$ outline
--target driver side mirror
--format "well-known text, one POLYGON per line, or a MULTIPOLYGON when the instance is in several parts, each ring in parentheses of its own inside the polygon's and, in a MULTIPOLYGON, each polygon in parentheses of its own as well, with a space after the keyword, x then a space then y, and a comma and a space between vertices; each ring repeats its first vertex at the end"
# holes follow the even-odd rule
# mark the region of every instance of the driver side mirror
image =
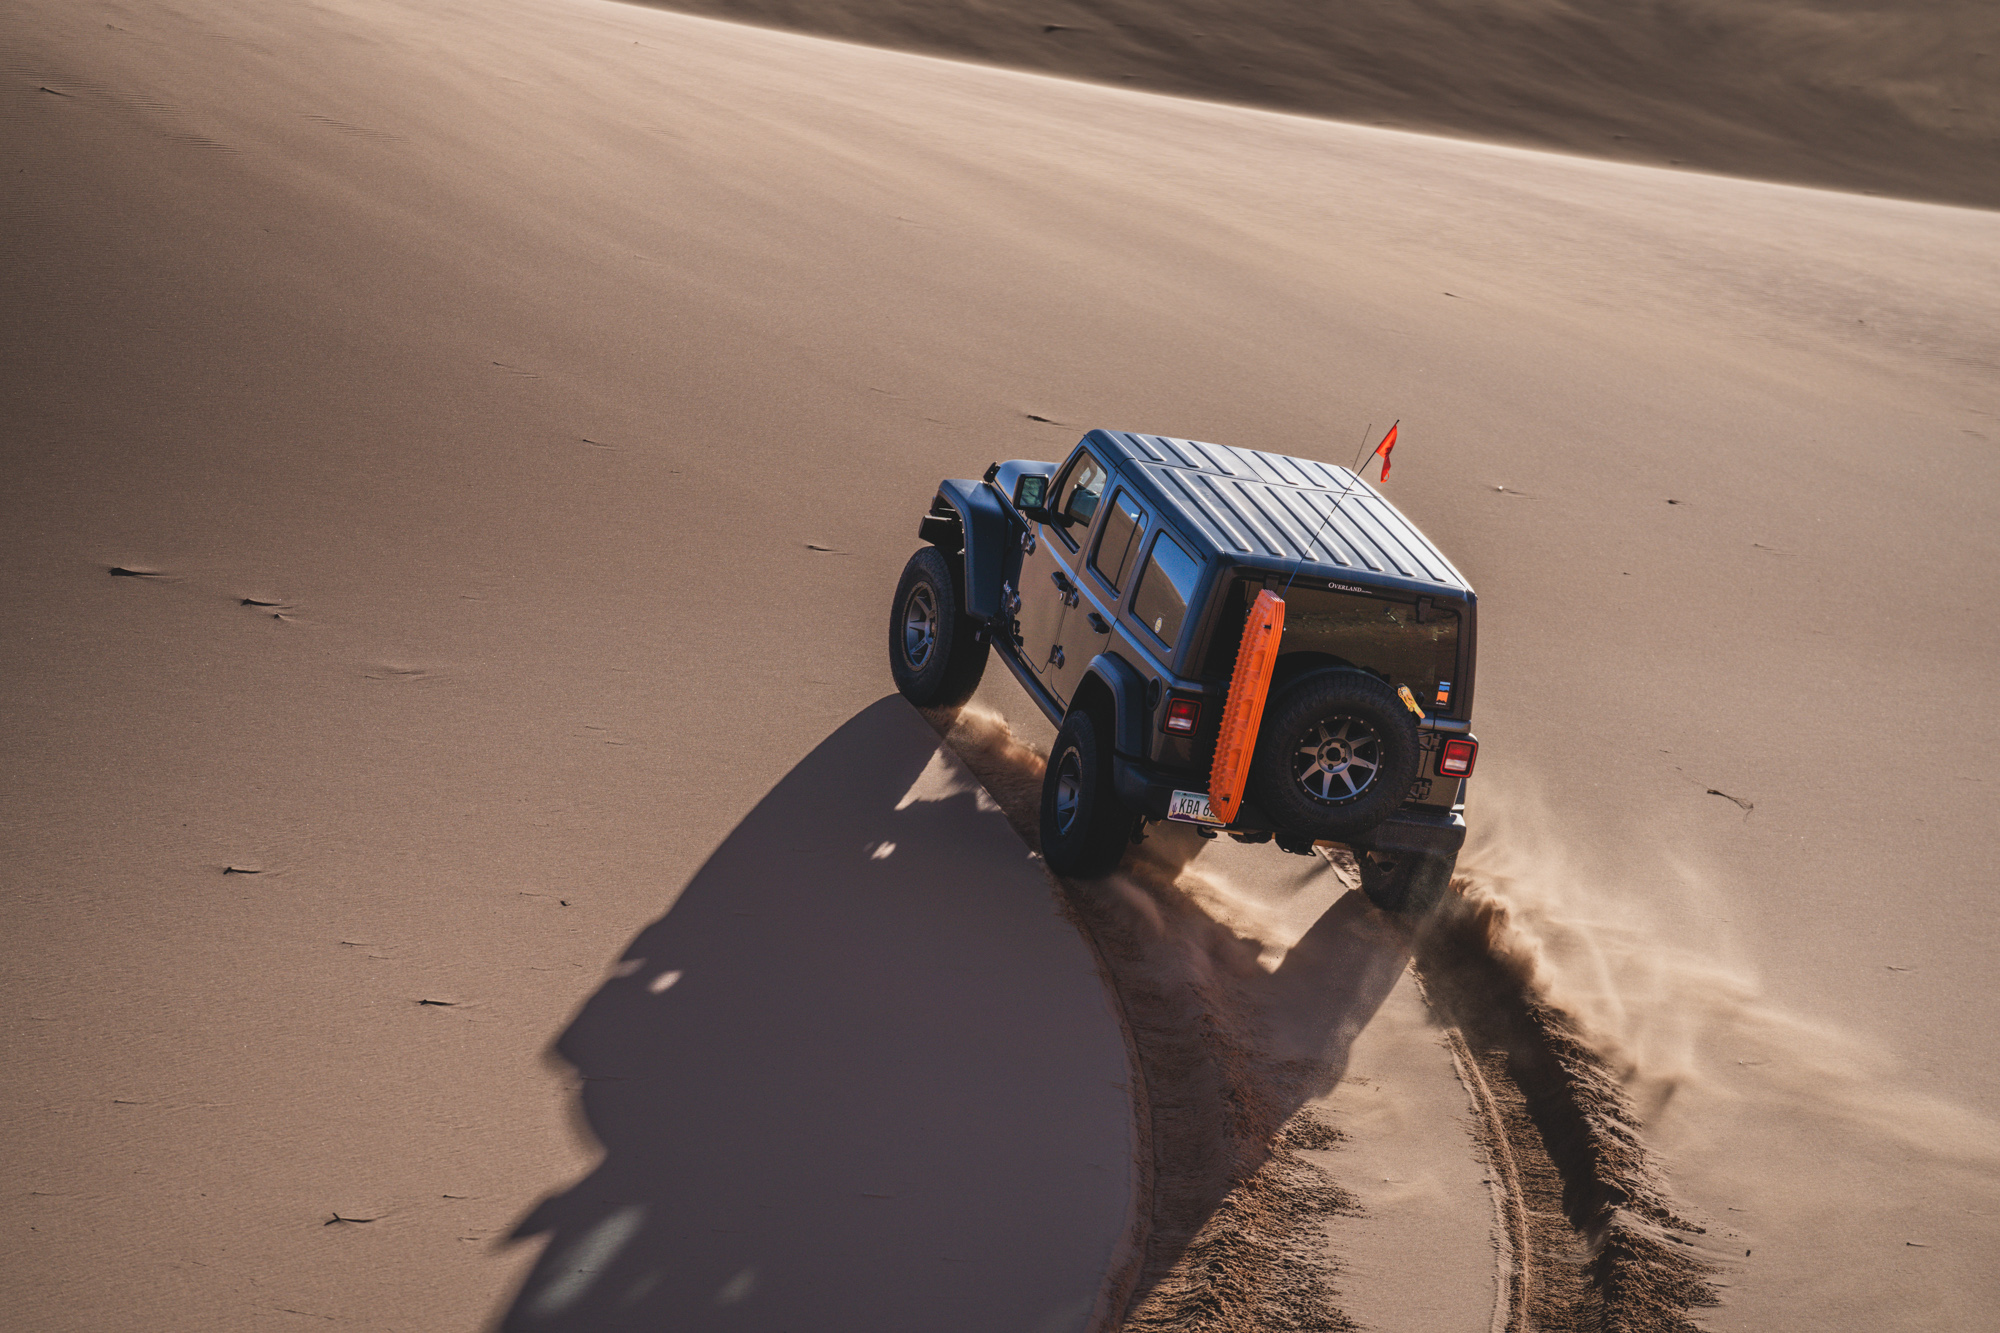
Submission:
POLYGON ((1040 474, 1026 474, 1017 479, 1012 504, 1023 516, 1034 522, 1046 523, 1054 520, 1046 507, 1050 477, 1040 474))

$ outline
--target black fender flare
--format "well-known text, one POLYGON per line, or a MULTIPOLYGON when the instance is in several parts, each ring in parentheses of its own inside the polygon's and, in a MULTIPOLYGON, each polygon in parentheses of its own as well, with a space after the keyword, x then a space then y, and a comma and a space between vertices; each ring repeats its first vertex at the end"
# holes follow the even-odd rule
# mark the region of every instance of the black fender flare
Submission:
POLYGON ((920 537, 944 548, 949 535, 939 530, 938 520, 947 514, 956 516, 964 582, 962 592, 964 612, 981 623, 991 623, 999 614, 1003 565, 1013 524, 997 496, 982 482, 949 480, 942 482, 929 512, 920 525, 920 537))
POLYGON ((1151 720, 1151 710, 1147 702, 1147 681, 1132 665, 1114 653, 1107 652, 1095 656, 1086 669, 1084 681, 1099 680, 1112 699, 1114 717, 1112 739, 1114 753, 1135 758, 1148 758, 1147 735, 1151 720))

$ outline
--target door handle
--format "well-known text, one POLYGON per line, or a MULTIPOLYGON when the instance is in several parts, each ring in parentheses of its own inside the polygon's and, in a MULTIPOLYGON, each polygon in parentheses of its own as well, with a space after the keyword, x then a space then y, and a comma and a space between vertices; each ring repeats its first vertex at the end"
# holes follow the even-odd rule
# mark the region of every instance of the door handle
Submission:
POLYGON ((1112 625, 1094 610, 1086 615, 1090 625, 1094 632, 1100 635, 1109 635, 1112 625))
POLYGON ((1074 607, 1077 603, 1077 587, 1061 570, 1051 571, 1051 581, 1058 590, 1065 606, 1074 607))

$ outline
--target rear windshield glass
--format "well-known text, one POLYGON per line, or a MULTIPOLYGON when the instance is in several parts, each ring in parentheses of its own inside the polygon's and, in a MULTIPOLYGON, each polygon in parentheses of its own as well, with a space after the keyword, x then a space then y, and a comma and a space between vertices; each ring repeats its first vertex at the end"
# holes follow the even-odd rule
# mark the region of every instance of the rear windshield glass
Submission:
MULTIPOLYGON (((1406 685, 1425 712, 1451 714, 1464 686, 1455 678, 1460 620, 1457 610, 1426 603, 1420 622, 1417 604, 1295 585, 1283 593, 1287 608, 1280 652, 1309 651, 1323 653, 1376 674, 1393 686, 1406 685)), ((1230 609, 1217 625, 1204 662, 1204 675, 1226 679, 1233 669, 1246 612, 1263 585, 1261 580, 1240 580, 1229 601, 1230 609)))
POLYGON ((1409 603, 1326 590, 1308 589, 1296 585, 1287 593, 1282 652, 1313 651, 1328 653, 1383 677, 1391 686, 1408 686, 1425 711, 1448 711, 1459 687, 1455 680, 1459 625, 1459 613, 1431 602, 1409 603))
POLYGON ((1132 615, 1170 648, 1177 640, 1202 567, 1174 541, 1163 533, 1154 544, 1132 602, 1132 615))

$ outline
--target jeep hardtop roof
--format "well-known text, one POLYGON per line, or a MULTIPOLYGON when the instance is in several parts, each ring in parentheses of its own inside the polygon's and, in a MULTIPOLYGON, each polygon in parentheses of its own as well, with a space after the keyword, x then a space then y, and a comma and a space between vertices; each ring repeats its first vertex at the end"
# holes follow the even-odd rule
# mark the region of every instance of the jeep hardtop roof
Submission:
POLYGON ((1289 573, 1297 561, 1300 574, 1471 601, 1473 589, 1455 567, 1400 511, 1350 469, 1314 460, 1190 440, 1099 429, 1090 432, 1081 440, 1129 478, 1188 537, 1207 547, 1199 556, 1289 573))

